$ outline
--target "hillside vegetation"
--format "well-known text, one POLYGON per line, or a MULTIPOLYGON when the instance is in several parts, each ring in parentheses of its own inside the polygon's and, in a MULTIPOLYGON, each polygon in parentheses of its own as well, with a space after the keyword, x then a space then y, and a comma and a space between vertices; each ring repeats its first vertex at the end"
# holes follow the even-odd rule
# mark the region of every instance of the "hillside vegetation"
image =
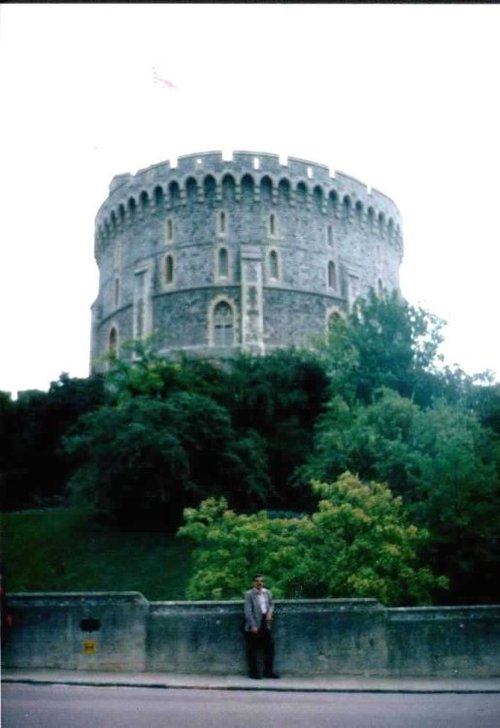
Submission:
POLYGON ((100 527, 86 514, 74 509, 57 508, 33 510, 3 514, 1 518, 2 530, 2 558, 9 592, 42 591, 140 591, 148 600, 181 600, 185 598, 186 586, 191 573, 190 547, 187 542, 165 533, 147 532, 126 532, 100 527))

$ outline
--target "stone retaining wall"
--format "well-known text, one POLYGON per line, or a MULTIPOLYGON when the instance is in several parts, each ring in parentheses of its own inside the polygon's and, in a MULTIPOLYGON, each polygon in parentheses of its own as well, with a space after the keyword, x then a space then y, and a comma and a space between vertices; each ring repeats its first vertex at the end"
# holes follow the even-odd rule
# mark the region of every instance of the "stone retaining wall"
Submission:
MULTIPOLYGON (((13 616, 13 625, 9 631, 3 653, 3 666, 24 668, 37 667, 79 670, 150 671, 186 674, 244 674, 246 670, 242 626, 242 602, 148 602, 140 593, 59 593, 17 594, 9 596, 9 611, 13 616)), ((276 669, 283 674, 301 676, 340 675, 381 676, 500 677, 500 606, 409 608, 388 609, 371 599, 331 600, 277 600, 273 629, 276 646, 276 669)))

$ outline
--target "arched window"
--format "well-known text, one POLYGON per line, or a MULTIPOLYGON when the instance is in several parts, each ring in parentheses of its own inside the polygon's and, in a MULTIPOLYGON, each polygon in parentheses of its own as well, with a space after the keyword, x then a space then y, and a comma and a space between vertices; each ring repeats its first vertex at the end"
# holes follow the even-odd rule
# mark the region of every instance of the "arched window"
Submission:
POLYGON ((296 189, 296 198, 297 204, 301 204, 305 205, 307 201, 307 195, 308 191, 306 186, 304 182, 299 182, 296 189))
POLYGON ((255 184, 252 176, 248 174, 243 176, 241 183, 241 200, 247 204, 253 204, 254 198, 254 192, 255 184))
POLYGON ((379 213, 378 218, 379 234, 382 236, 384 233, 385 221, 385 217, 383 213, 381 213, 383 212, 379 213))
POLYGON ((164 195, 163 188, 159 185, 157 185, 154 190, 154 195, 155 205, 158 210, 163 209, 164 203, 164 195))
POLYGON ((337 286, 337 280, 335 264, 332 260, 328 264, 328 285, 330 289, 336 290, 337 286))
POLYGON ((269 255, 269 275, 271 279, 279 279, 279 266, 278 253, 274 250, 272 250, 269 255))
POLYGON ((179 205, 181 200, 180 190, 178 182, 174 180, 169 184, 169 188, 170 206, 174 207, 179 205))
POLYGON ((267 175, 262 177, 260 181, 260 198, 262 203, 271 203, 273 195, 273 183, 270 177, 267 175))
POLYGON ((332 225, 328 225, 327 228, 327 240, 329 245, 333 245, 333 230, 332 225))
POLYGON ((341 319, 341 314, 337 311, 333 311, 328 315, 327 326, 328 330, 331 331, 341 319))
POLYGON ((351 213, 351 200, 349 196, 345 195, 343 199, 343 219, 347 222, 349 221, 351 213))
POLYGON ((165 283, 168 285, 173 283, 174 275, 174 261, 172 255, 168 255, 165 259, 165 283))
POLYGON ((121 230, 124 226, 126 217, 125 208, 123 204, 119 204, 119 221, 121 230))
POLYGON ((363 205, 361 201, 357 201, 355 206, 355 210, 356 218, 359 223, 362 223, 364 210, 363 205))
POLYGON ((149 205, 149 197, 147 192, 146 191, 142 191, 140 195, 140 200, 141 210, 143 214, 147 212, 149 205))
POLYGON ((289 204, 290 202, 291 191, 289 182, 286 178, 279 181, 278 190, 278 197, 280 204, 289 204))
POLYGON ((231 306, 226 302, 222 301, 216 305, 213 314, 213 340, 214 346, 231 346, 233 343, 234 325, 233 318, 233 312, 231 306))
POLYGON ((216 183, 215 178, 211 175, 207 175, 203 181, 203 191, 205 203, 211 206, 215 204, 216 200, 216 183))
POLYGON ((118 336, 117 331, 114 326, 109 333, 108 346, 108 351, 111 356, 116 357, 118 350, 118 336))
POLYGON ((114 307, 118 307, 120 300, 120 281, 118 277, 116 277, 114 283, 114 307))
POLYGON ((328 200, 328 209, 330 213, 335 215, 338 207, 338 196, 335 190, 333 190, 329 193, 328 200))
POLYGON ((218 273, 219 277, 228 277, 229 271, 228 252, 226 248, 220 248, 218 254, 218 273))
POLYGON ((136 203, 134 198, 130 198, 128 203, 130 222, 134 222, 136 218, 136 203))
POLYGON ((222 181, 222 195, 224 204, 233 203, 235 199, 236 186, 234 177, 230 174, 226 174, 222 181))
POLYGON ((321 187, 320 186, 316 186, 313 191, 313 198, 316 209, 320 212, 322 211, 323 207, 323 191, 321 187))
POLYGON ((392 218, 389 218, 387 230, 389 238, 392 239, 394 234, 394 222, 392 218))
POLYGON ((198 189, 196 180, 192 176, 186 180, 186 198, 189 203, 192 204, 196 203, 197 199, 197 189, 198 189))

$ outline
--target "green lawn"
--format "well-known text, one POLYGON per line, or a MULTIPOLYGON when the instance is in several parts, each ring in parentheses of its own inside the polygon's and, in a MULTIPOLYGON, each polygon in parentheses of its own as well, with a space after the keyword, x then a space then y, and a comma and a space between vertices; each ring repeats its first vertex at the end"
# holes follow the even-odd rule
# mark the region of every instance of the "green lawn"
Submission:
POLYGON ((191 572, 190 545, 170 534, 152 532, 128 533, 103 529, 80 512, 61 508, 26 511, 2 514, 2 560, 9 592, 33 591, 139 591, 150 600, 173 600, 185 598, 185 589, 191 572))

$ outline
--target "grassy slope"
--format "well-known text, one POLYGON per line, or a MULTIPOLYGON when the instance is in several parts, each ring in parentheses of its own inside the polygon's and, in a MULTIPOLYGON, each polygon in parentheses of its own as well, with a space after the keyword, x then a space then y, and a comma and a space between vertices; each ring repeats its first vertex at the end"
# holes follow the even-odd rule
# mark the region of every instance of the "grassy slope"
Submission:
POLYGON ((149 600, 172 600, 185 598, 185 589, 191 572, 190 549, 188 544, 172 535, 160 533, 127 533, 104 530, 93 524, 83 514, 67 509, 45 509, 2 514, 2 561, 6 575, 8 591, 140 591, 149 600))

